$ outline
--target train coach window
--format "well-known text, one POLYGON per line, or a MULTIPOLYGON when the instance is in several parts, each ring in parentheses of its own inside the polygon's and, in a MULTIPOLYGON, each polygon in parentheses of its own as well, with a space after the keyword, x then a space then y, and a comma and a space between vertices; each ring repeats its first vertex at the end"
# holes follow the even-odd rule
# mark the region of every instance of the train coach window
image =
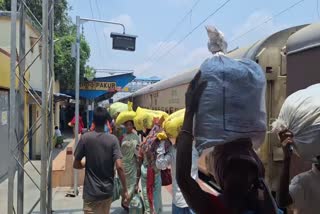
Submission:
POLYGON ((268 66, 266 68, 266 73, 272 73, 273 71, 272 72, 272 67, 268 66))

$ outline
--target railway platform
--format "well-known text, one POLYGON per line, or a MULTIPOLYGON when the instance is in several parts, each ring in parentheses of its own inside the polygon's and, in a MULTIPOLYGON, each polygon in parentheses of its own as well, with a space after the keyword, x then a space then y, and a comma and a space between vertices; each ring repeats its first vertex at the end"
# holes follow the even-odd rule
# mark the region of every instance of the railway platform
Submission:
MULTIPOLYGON (((65 139, 65 144, 63 149, 54 149, 53 174, 52 204, 54 213, 61 214, 78 214, 83 213, 82 209, 83 205, 82 196, 82 187, 79 188, 79 195, 75 197, 69 197, 69 193, 73 191, 71 183, 73 179, 72 177, 72 173, 68 172, 63 173, 59 171, 70 171, 72 166, 72 156, 68 155, 68 148, 73 148, 73 139, 65 139), (60 179, 61 177, 71 177, 67 179, 60 179), (64 180, 64 182, 60 181, 64 180)), ((27 176, 25 176, 24 185, 24 213, 36 214, 40 213, 40 205, 39 203, 33 208, 38 199, 39 191, 35 185, 40 186, 40 177, 29 162, 25 166, 26 171, 34 181, 33 181, 27 176), (32 210, 32 212, 28 211, 32 210)), ((171 213, 172 205, 172 186, 162 187, 163 214, 167 214, 171 213)), ((7 213, 7 196, 8 180, 0 181, 0 207, 1 213, 7 213)), ((120 200, 119 200, 112 203, 111 212, 113 214, 118 214, 127 213, 122 209, 120 200)), ((199 180, 199 184, 204 190, 214 194, 216 193, 212 188, 203 181, 199 180)), ((40 171, 41 161, 32 161, 33 165, 40 171)), ((17 187, 17 179, 15 179, 15 190, 17 187)), ((16 199, 16 190, 14 198, 16 199)), ((17 178, 16 174, 15 178, 17 178)))
MULTIPOLYGON (((53 213, 58 214, 81 214, 83 213, 82 209, 83 205, 82 196, 82 187, 79 188, 79 195, 76 197, 67 197, 68 193, 73 190, 69 187, 57 187, 53 189, 53 199, 52 203, 53 209, 53 213)), ((29 213, 29 211, 37 200, 35 196, 39 195, 38 190, 33 184, 29 178, 25 178, 25 192, 24 190, 25 197, 25 202, 24 206, 25 210, 24 213, 29 213)), ((171 205, 172 199, 170 189, 171 191, 171 187, 162 187, 163 214, 167 214, 171 213, 171 205)), ((8 185, 7 181, 3 181, 0 185, 0 195, 1 213, 7 213, 7 189, 8 185)), ((115 214, 125 214, 126 212, 122 209, 120 200, 119 200, 112 203, 112 205, 110 213, 115 214)), ((31 213, 34 214, 40 214, 40 205, 38 204, 31 213)), ((38 167, 40 167, 40 163, 41 162, 37 161, 33 163, 38 167)), ((40 180, 36 180, 36 182, 40 183, 40 180)), ((35 178, 37 176, 30 174, 35 178)), ((26 167, 30 167, 28 164, 26 167)))

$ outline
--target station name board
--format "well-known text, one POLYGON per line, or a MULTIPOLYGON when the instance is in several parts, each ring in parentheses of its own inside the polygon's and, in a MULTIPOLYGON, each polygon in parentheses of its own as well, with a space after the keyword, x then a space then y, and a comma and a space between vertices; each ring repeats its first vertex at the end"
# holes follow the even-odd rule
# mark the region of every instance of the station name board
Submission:
POLYGON ((91 82, 86 82, 80 83, 80 90, 92 90, 109 91, 113 91, 117 89, 116 82, 95 82, 89 81, 91 82))

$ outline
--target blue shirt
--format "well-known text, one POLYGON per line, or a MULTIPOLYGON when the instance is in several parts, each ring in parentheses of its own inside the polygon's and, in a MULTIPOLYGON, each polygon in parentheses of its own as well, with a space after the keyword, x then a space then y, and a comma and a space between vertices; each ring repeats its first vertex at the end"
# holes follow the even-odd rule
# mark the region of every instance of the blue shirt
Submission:
POLYGON ((104 125, 104 131, 107 133, 109 133, 109 129, 107 125, 104 125))

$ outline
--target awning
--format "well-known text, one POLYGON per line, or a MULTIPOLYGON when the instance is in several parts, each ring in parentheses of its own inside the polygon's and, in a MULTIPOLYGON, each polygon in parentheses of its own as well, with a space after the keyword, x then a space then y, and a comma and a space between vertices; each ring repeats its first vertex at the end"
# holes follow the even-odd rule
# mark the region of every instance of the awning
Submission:
MULTIPOLYGON (((80 84, 80 90, 79 94, 80 98, 85 99, 100 101, 103 100, 110 98, 113 94, 117 93, 117 89, 120 89, 124 87, 133 80, 135 79, 135 76, 131 73, 127 73, 125 74, 116 75, 105 77, 99 78, 95 78, 91 81, 84 81, 84 82, 80 84)), ((63 93, 68 95, 74 98, 75 96, 75 91, 73 88, 72 90, 68 89, 66 90, 61 90, 62 92, 63 93)))
POLYGON ((65 101, 71 98, 72 98, 72 97, 66 94, 60 93, 54 93, 54 102, 57 103, 55 102, 65 101))
MULTIPOLYGON (((35 99, 37 99, 38 103, 41 103, 41 98, 42 92, 40 90, 36 89, 32 90, 34 91, 30 90, 32 94, 31 96, 30 93, 28 93, 29 97, 29 104, 36 104, 35 99)), ((60 102, 62 101, 66 101, 70 99, 71 97, 72 99, 72 97, 66 94, 60 93, 53 93, 54 99, 54 103, 60 102)))

